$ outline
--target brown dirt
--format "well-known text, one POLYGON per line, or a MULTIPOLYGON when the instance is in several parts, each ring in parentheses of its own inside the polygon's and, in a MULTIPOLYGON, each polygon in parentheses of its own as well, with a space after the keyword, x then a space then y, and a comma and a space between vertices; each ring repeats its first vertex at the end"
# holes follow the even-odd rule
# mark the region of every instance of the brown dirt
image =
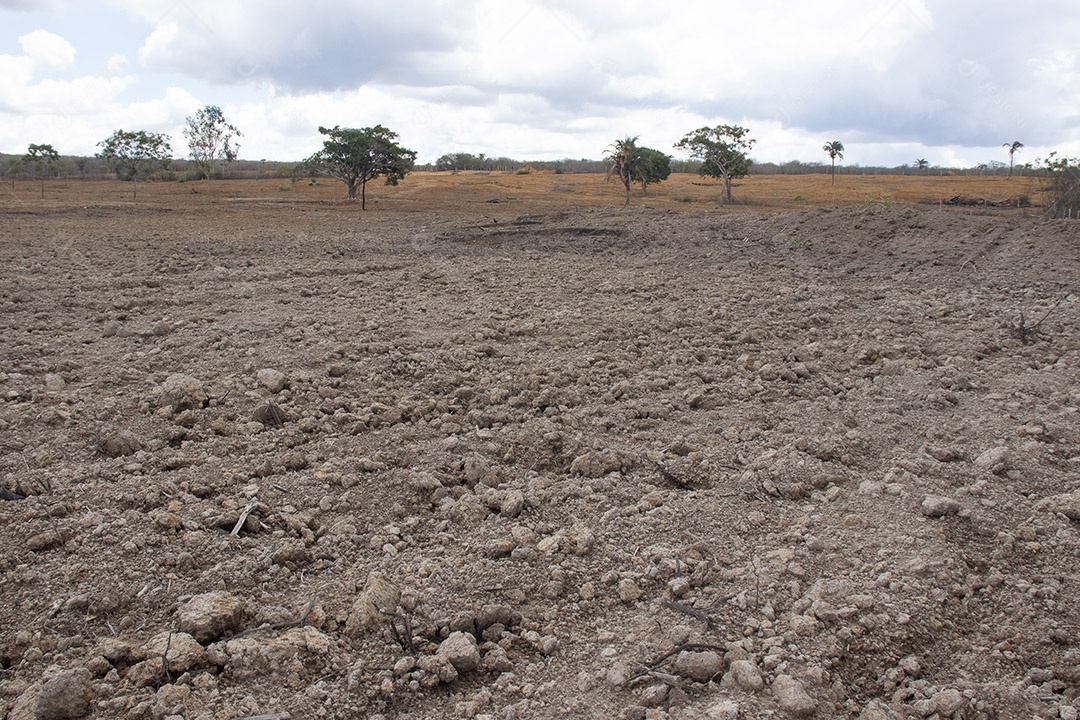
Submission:
POLYGON ((0 349, 0 572, 0 715, 21 719, 90 702, 94 717, 229 718, 287 712, 293 717, 691 718, 756 717, 805 713, 788 677, 815 702, 816 717, 1069 717, 1080 694, 1080 355, 1076 287, 1080 274, 1080 226, 1023 211, 928 207, 954 195, 1007 199, 1006 186, 939 185, 911 199, 889 185, 897 204, 848 200, 850 207, 770 208, 766 198, 796 193, 746 181, 752 211, 717 211, 714 191, 681 177, 621 209, 616 187, 571 176, 426 176, 371 190, 372 211, 339 201, 340 184, 278 190, 279 181, 147 185, 135 203, 122 183, 54 183, 42 203, 24 186, 0 199, 4 341, 0 349))

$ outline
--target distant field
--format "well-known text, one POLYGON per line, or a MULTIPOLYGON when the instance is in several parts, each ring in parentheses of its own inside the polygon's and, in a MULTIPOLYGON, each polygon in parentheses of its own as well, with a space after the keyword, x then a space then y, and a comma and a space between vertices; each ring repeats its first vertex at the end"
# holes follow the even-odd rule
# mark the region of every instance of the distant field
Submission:
MULTIPOLYGON (((398 187, 388 187, 378 180, 368 185, 368 210, 475 212, 482 214, 546 211, 577 207, 618 206, 623 201, 622 187, 599 174, 560 174, 550 173, 514 174, 478 172, 446 173, 418 172, 409 175, 398 187)), ((914 175, 839 175, 834 186, 827 175, 755 175, 736 182, 734 202, 724 209, 796 208, 828 205, 855 206, 866 204, 940 204, 956 197, 999 204, 1024 198, 1036 206, 1043 206, 1041 182, 1036 178, 914 175)), ((343 183, 324 177, 312 185, 307 178, 295 184, 277 178, 242 180, 140 183, 138 203, 172 205, 182 200, 194 203, 230 201, 323 202, 349 207, 343 183)), ((689 174, 675 174, 666 182, 650 187, 646 195, 635 185, 631 196, 634 205, 688 212, 712 211, 719 208, 720 186, 712 180, 689 174)), ((47 180, 44 203, 101 202, 131 201, 131 184, 117 181, 47 180)), ((40 205, 40 184, 30 181, 0 185, 0 201, 40 205)), ((1025 213, 1038 213, 1038 208, 1025 208, 1025 213)))

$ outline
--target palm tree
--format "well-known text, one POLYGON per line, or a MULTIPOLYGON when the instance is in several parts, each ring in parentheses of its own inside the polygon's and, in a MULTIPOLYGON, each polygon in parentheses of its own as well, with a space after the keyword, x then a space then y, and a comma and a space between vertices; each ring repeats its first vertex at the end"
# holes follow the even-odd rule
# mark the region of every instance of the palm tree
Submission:
POLYGON ((927 169, 929 166, 929 162, 924 158, 920 158, 915 161, 916 166, 918 170, 927 169))
POLYGON ((831 171, 832 179, 832 183, 835 184, 835 162, 838 157, 841 161, 843 158, 844 145, 840 140, 835 140, 824 144, 823 149, 830 157, 832 165, 831 171))
POLYGON ((640 148, 636 144, 637 136, 615 141, 608 149, 606 158, 610 164, 608 172, 608 179, 615 175, 625 185, 626 199, 625 204, 630 205, 630 189, 632 183, 642 181, 643 166, 644 162, 640 148))
POLYGON ((1008 178, 1011 178, 1013 169, 1014 153, 1025 146, 1019 141, 1014 141, 1011 143, 1004 143, 1003 146, 1008 148, 1008 153, 1010 158, 1008 178))

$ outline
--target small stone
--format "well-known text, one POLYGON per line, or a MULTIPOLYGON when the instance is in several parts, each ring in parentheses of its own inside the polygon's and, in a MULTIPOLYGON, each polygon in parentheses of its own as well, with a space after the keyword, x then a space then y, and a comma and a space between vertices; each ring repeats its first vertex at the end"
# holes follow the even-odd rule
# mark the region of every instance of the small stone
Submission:
POLYGON ((205 659, 205 649, 195 639, 192 635, 185 632, 164 632, 154 636, 145 644, 144 651, 148 658, 159 658, 164 655, 167 661, 169 671, 175 673, 185 672, 204 663, 205 659))
POLYGON ((818 626, 817 620, 813 617, 806 615, 795 615, 788 621, 792 631, 801 636, 812 636, 817 632, 818 626))
POLYGON ((995 474, 999 474, 1007 470, 1011 457, 1009 448, 1005 446, 998 446, 987 450, 979 455, 974 461, 974 465, 978 468, 990 471, 995 474))
POLYGON ((760 672, 753 662, 748 660, 737 660, 732 663, 728 673, 724 678, 726 682, 728 678, 744 691, 760 691, 764 686, 764 680, 760 672))
POLYGON ((118 458, 126 456, 131 456, 143 448, 143 444, 139 443, 139 440, 131 430, 123 430, 105 438, 99 446, 103 453, 110 458, 118 458))
POLYGON ((447 659, 459 673, 469 672, 479 667, 481 660, 475 637, 469 633, 458 631, 450 634, 439 646, 436 654, 447 659))
POLYGON ((943 717, 947 718, 956 716, 967 705, 967 701, 963 694, 958 690, 954 688, 950 688, 938 692, 931 697, 936 712, 943 717))
POLYGON ((1059 716, 1060 720, 1076 720, 1080 719, 1080 712, 1072 705, 1061 705, 1059 709, 1059 716))
POLYGON ((180 630, 191 635, 198 643, 205 643, 216 639, 239 624, 245 608, 244 601, 228 592, 218 591, 192 597, 177 609, 180 630))
POLYGON ((89 714, 94 696, 91 673, 85 667, 64 671, 44 683, 33 705, 33 712, 35 720, 59 720, 84 717, 89 714))
POLYGON ((288 383, 288 377, 283 373, 275 369, 269 368, 264 368, 257 371, 256 378, 258 382, 272 393, 277 393, 284 389, 288 383))
POLYGON ((201 382, 195 378, 181 374, 169 375, 161 387, 164 405, 172 407, 173 413, 179 413, 185 410, 194 409, 202 409, 208 405, 208 397, 201 382))
POLYGON ((675 673, 698 682, 708 682, 723 670, 723 658, 718 653, 711 651, 696 652, 688 651, 681 651, 677 657, 674 667, 675 673))
POLYGON ((816 713, 816 703, 807 693, 802 683, 791 676, 782 674, 777 676, 772 685, 772 691, 780 707, 794 717, 808 717, 816 713))
POLYGON ((630 604, 635 602, 642 597, 643 592, 633 580, 626 578, 619 580, 617 588, 618 595, 621 601, 626 604, 630 604))
POLYGON ((707 720, 738 720, 740 711, 740 707, 738 703, 732 700, 723 700, 708 708, 705 713, 707 720))
POLYGON ((921 509, 922 514, 928 517, 942 517, 956 515, 960 509, 960 503, 950 497, 929 495, 922 500, 921 509))
POLYGON ((395 612, 400 601, 401 591, 397 585, 376 573, 370 573, 367 578, 364 589, 354 602, 345 625, 345 634, 353 638, 380 627, 387 622, 387 613, 395 612))
POLYGON ((864 708, 858 717, 858 720, 897 720, 897 717, 890 708, 879 700, 873 700, 864 708))
POLYGON ((668 698, 669 687, 666 684, 661 683, 648 686, 642 689, 640 696, 641 705, 648 708, 653 708, 661 706, 668 698))
POLYGON ((64 380, 59 374, 50 373, 45 376, 44 386, 46 390, 50 392, 58 392, 64 389, 66 384, 64 380))

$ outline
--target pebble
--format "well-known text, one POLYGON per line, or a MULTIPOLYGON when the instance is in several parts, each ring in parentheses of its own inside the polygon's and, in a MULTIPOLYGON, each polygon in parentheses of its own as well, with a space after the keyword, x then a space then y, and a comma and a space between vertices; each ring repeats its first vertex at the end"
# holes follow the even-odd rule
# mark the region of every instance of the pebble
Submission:
POLYGON ((760 672, 751 660, 735 660, 732 664, 724 680, 733 682, 742 690, 754 692, 760 691, 764 686, 764 680, 760 672))
POLYGON ((180 630, 190 635, 200 643, 205 643, 216 639, 226 632, 236 627, 246 607, 243 599, 224 591, 217 591, 192 597, 181 605, 177 611, 180 630))
POLYGON ((456 631, 450 634, 439 646, 437 655, 449 661, 459 673, 470 672, 480 666, 481 658, 475 638, 472 634, 460 631, 456 631))
POLYGON ((704 714, 708 720, 737 720, 740 716, 740 707, 738 703, 732 700, 722 700, 709 707, 704 714))
POLYGON ((718 653, 711 651, 696 652, 688 651, 683 651, 678 654, 674 666, 675 673, 698 682, 708 682, 723 670, 723 658, 718 653))
POLYGON ((59 720, 84 717, 89 714, 94 696, 91 673, 85 667, 61 672, 45 682, 34 703, 33 710, 35 720, 59 720))
POLYGON ((943 496, 928 495, 923 500, 920 508, 923 515, 934 518, 955 515, 959 512, 960 508, 959 502, 951 498, 943 496))
POLYGON ((794 717, 808 717, 816 713, 816 703, 807 693, 802 683, 791 676, 782 674, 777 676, 772 685, 772 692, 780 707, 794 717))
POLYGON ((283 390, 288 384, 288 377, 283 373, 275 369, 269 368, 264 368, 257 371, 256 378, 258 382, 272 393, 276 394, 283 390))
POLYGON ((618 595, 621 601, 626 604, 630 604, 635 602, 642 597, 642 591, 634 581, 627 578, 619 580, 617 588, 618 595))

